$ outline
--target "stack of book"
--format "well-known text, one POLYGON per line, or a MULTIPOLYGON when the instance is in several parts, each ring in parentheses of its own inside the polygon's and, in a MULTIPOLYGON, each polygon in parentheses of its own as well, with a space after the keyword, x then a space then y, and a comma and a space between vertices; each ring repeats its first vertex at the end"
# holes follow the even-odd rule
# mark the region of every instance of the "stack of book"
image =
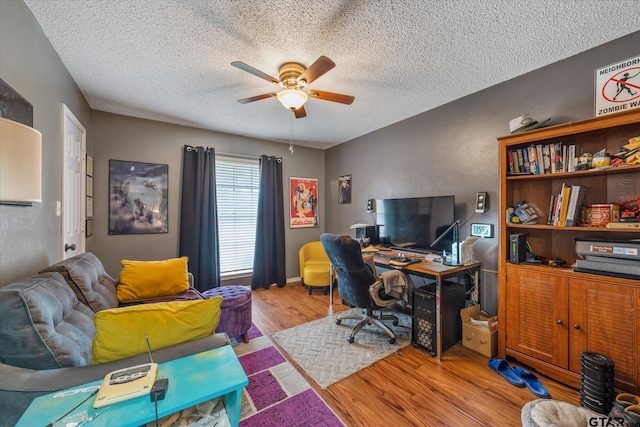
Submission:
POLYGON ((576 145, 566 145, 560 141, 555 143, 531 145, 526 147, 507 150, 508 168, 510 174, 537 174, 535 175, 569 172, 575 171, 576 159, 576 145))
POLYGON ((576 261, 574 271, 634 279, 640 279, 640 241, 633 240, 627 241, 610 241, 604 240, 582 239, 578 238, 576 241, 576 254, 582 258, 576 261))
POLYGON ((552 195, 550 199, 549 210, 547 218, 547 224, 560 227, 578 226, 581 208, 584 200, 586 189, 584 186, 563 184, 560 193, 552 195))

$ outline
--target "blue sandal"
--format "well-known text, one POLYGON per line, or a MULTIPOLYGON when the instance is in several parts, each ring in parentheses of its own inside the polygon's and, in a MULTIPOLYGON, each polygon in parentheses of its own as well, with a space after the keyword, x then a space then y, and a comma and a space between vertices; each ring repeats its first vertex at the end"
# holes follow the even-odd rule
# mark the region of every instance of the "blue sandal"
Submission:
POLYGON ((503 359, 490 359, 487 364, 510 383, 513 385, 520 387, 525 387, 525 381, 511 369, 508 361, 503 359))
POLYGON ((533 394, 541 398, 549 398, 550 396, 549 392, 545 388, 534 374, 527 370, 520 367, 514 367, 510 369, 513 373, 523 380, 525 384, 530 390, 533 394))

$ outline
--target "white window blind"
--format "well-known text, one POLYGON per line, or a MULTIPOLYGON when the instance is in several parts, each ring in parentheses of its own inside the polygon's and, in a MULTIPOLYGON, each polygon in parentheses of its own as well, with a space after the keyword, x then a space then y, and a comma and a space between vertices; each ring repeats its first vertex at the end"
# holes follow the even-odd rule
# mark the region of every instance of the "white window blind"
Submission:
POLYGON ((216 172, 217 208, 219 228, 220 262, 221 276, 245 273, 252 271, 254 255, 259 187, 259 160, 218 156, 216 156, 216 172))

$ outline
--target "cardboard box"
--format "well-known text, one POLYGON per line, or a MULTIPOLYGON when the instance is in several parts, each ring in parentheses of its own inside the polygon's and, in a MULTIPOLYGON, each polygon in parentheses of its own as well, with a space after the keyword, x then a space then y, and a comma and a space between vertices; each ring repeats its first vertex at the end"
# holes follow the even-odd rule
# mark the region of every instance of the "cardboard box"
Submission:
POLYGON ((497 352, 497 316, 487 316, 481 312, 480 306, 476 305, 462 309, 460 313, 462 324, 462 344, 467 347, 480 353, 488 357, 493 357, 497 352), (472 323, 471 319, 483 322, 486 322, 487 327, 472 323))

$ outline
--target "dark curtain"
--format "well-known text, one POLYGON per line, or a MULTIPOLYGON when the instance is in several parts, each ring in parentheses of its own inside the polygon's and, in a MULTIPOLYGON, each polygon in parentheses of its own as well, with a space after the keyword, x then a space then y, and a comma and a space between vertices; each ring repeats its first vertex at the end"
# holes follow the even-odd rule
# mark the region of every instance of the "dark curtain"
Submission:
POLYGON ((215 174, 215 151, 211 148, 184 146, 183 151, 183 167, 179 255, 189 257, 189 270, 194 276, 194 287, 202 292, 220 285, 220 268, 215 174))
POLYGON ((285 251, 283 189, 282 166, 282 158, 263 155, 260 158, 260 189, 258 203, 258 212, 253 270, 251 285, 252 289, 264 288, 268 289, 271 284, 275 283, 280 287, 284 286, 286 280, 285 273, 285 251))

